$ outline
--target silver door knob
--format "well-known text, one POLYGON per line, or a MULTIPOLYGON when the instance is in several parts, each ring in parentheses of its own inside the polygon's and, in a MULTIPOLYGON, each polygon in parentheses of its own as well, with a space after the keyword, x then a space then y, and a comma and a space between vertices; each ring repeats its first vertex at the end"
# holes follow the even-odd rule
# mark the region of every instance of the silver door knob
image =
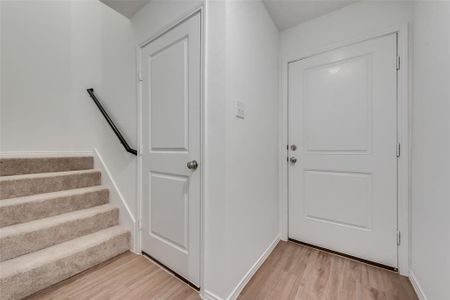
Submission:
POLYGON ((295 164, 297 162, 297 158, 293 156, 291 157, 290 157, 289 161, 291 162, 289 163, 295 164))
POLYGON ((198 164, 196 160, 193 160, 187 163, 187 168, 192 170, 196 170, 198 168, 198 164))

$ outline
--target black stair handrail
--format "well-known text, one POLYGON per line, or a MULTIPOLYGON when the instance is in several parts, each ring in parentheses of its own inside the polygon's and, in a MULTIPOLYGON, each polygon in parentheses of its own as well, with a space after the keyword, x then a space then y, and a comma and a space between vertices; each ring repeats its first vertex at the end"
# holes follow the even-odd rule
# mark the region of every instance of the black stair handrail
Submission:
POLYGON ((137 150, 131 148, 121 133, 108 114, 105 110, 96 96, 95 96, 93 87, 86 90, 90 96, 103 115, 110 126, 124 147, 126 151, 132 154, 137 155, 137 150))

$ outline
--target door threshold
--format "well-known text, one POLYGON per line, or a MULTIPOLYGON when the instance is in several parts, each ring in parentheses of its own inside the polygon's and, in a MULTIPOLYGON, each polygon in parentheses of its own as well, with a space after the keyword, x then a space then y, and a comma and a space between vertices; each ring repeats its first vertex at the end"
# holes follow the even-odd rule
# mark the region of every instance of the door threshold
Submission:
POLYGON ((363 263, 381 268, 398 273, 398 268, 389 266, 379 263, 368 260, 354 256, 340 252, 332 250, 318 246, 300 241, 290 238, 288 238, 288 241, 301 245, 302 245, 320 250, 326 252, 340 256, 350 259, 358 261, 363 263))
POLYGON ((146 256, 146 257, 159 266, 186 284, 190 287, 198 292, 200 291, 200 287, 197 286, 185 278, 174 271, 170 268, 165 265, 150 255, 143 251, 141 251, 142 255, 146 256))

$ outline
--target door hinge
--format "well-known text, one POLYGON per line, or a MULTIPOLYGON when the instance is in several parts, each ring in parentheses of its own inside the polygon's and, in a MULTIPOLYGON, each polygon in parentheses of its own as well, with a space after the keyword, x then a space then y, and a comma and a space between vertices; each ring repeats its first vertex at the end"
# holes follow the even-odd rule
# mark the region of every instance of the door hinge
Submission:
POLYGON ((138 223, 138 230, 139 232, 142 231, 142 220, 139 220, 138 223))
POLYGON ((397 231, 397 246, 400 246, 401 242, 401 232, 399 231, 397 231))
POLYGON ((143 81, 142 77, 142 73, 140 70, 138 73, 138 81, 142 82, 143 81))
POLYGON ((400 56, 397 56, 396 61, 396 69, 397 71, 400 70, 400 56))
POLYGON ((396 152, 396 157, 399 158, 401 154, 401 144, 399 143, 397 143, 396 152))

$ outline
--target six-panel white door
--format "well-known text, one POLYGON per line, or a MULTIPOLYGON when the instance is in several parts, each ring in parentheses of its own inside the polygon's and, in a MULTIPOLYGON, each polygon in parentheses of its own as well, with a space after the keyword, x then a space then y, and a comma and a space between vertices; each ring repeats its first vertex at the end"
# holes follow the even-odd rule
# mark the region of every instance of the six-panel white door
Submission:
POLYGON ((341 48, 290 63, 288 71, 289 137, 289 155, 292 160, 289 165, 289 238, 397 268, 397 160, 396 155, 397 139, 396 118, 397 114, 396 77, 396 35, 393 34, 341 48), (292 145, 297 145, 297 150, 293 150, 292 145))
POLYGON ((199 287, 200 219, 200 167, 196 169, 187 167, 188 162, 196 161, 200 164, 201 147, 200 143, 201 65, 200 15, 196 14, 148 44, 142 50, 141 64, 142 80, 142 228, 141 234, 142 251, 146 253, 195 285, 199 287))

